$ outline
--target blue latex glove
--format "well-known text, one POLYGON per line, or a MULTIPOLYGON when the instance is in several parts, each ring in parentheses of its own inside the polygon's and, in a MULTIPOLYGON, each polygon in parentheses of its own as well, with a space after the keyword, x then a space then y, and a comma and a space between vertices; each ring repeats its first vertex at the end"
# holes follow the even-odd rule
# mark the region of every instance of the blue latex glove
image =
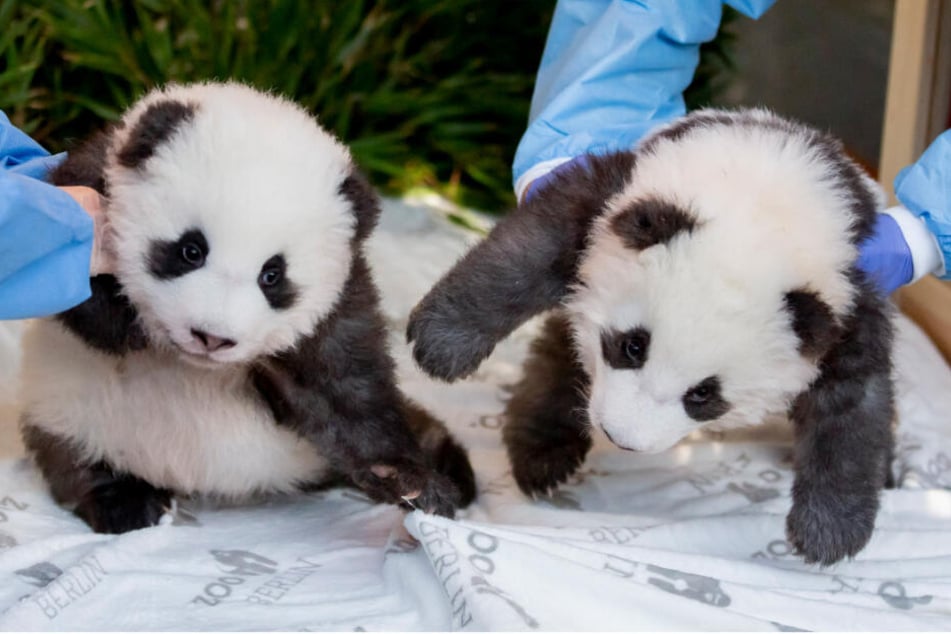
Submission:
POLYGON ((857 266, 864 271, 883 294, 889 294, 898 288, 911 282, 914 275, 913 259, 910 247, 905 239, 898 223, 892 216, 883 213, 877 218, 873 235, 860 246, 860 252, 857 266))
POLYGON ((6 115, 0 112, 0 319, 14 319, 49 315, 72 307, 90 297, 89 272, 94 232, 94 221, 70 195, 40 180, 66 155, 51 156, 44 149, 10 123, 6 115))
POLYGON ((760 17, 776 0, 559 0, 555 9, 532 100, 529 126, 517 149, 513 169, 516 194, 520 200, 529 183, 561 163, 584 153, 601 153, 632 148, 643 135, 656 126, 686 113, 682 93, 692 79, 699 60, 699 46, 716 35, 724 2, 751 17, 760 17))

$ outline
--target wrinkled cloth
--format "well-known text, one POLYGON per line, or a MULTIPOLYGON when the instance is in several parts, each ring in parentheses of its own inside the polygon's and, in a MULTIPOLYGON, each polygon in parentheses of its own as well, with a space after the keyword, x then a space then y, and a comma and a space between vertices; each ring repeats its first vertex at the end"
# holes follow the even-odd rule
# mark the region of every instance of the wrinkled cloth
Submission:
POLYGON ((445 421, 469 450, 478 479, 479 499, 455 521, 370 503, 356 490, 337 489, 225 509, 185 499, 163 525, 119 536, 98 535, 52 501, 30 463, 12 457, 0 462, 0 630, 209 630, 455 630, 672 629, 787 630, 791 629, 872 630, 951 630, 951 372, 925 336, 905 318, 898 318, 896 369, 900 423, 895 471, 900 487, 884 493, 875 536, 855 560, 826 568, 805 565, 792 554, 783 534, 792 476, 788 425, 781 419, 745 432, 692 438, 662 455, 640 455, 598 445, 576 475, 552 497, 532 501, 519 494, 512 479, 500 436, 505 388, 520 377, 519 364, 541 320, 533 320, 503 343, 472 379, 451 386, 424 376, 414 365, 402 335, 410 308, 475 239, 426 210, 390 201, 368 246, 404 390, 445 421))

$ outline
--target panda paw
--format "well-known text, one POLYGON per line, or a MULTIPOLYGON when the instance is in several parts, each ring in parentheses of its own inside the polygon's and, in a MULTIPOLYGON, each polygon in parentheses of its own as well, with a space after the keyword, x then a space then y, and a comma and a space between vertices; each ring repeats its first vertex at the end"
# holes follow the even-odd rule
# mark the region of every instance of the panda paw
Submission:
POLYGON ((468 376, 492 353, 496 340, 480 331, 467 327, 471 319, 461 315, 454 315, 457 311, 441 308, 439 298, 427 297, 411 313, 407 328, 407 341, 413 344, 413 356, 419 366, 432 377, 449 382, 468 376))
POLYGON ((514 478, 520 490, 528 496, 547 495, 574 474, 583 462, 590 447, 590 441, 585 437, 579 435, 577 439, 560 438, 557 443, 555 438, 549 436, 521 434, 506 434, 506 443, 514 478))
POLYGON ((831 565, 845 558, 852 558, 865 547, 872 535, 878 507, 877 493, 846 493, 830 491, 804 493, 794 491, 794 501, 786 523, 787 538, 807 564, 831 565))
POLYGON ((75 514, 85 521, 96 533, 118 534, 157 525, 160 519, 171 507, 172 497, 169 491, 157 489, 143 480, 130 476, 125 476, 97 486, 81 500, 75 509, 75 514))
POLYGON ((354 483, 376 502, 403 505, 426 512, 452 518, 461 501, 461 494, 455 484, 447 477, 430 468, 411 460, 397 459, 384 462, 377 462, 360 469, 351 475, 354 483))

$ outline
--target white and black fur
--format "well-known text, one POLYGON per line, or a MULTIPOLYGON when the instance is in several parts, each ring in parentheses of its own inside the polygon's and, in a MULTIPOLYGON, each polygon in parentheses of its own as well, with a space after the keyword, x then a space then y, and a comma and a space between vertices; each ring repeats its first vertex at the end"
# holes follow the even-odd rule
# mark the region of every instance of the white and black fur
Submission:
POLYGON ((884 201, 879 189, 829 136, 761 110, 727 111, 705 110, 676 121, 653 134, 632 151, 588 158, 553 175, 553 181, 499 223, 488 238, 467 254, 414 309, 407 332, 419 364, 432 375, 451 381, 471 373, 501 339, 532 315, 555 308, 525 363, 525 373, 508 403, 504 436, 516 481, 524 493, 546 492, 575 472, 591 446, 590 432, 602 432, 620 448, 650 452, 663 451, 697 428, 728 429, 758 423, 769 413, 788 410, 796 431, 794 502, 787 520, 788 537, 809 562, 829 564, 861 551, 873 531, 880 489, 890 481, 894 405, 891 372, 892 327, 887 303, 856 265, 859 244, 869 235, 884 201))
POLYGON ((92 278, 93 297, 73 310, 36 323, 25 339, 21 395, 23 436, 58 501, 71 508, 99 532, 121 532, 154 524, 176 494, 238 499, 344 481, 357 485, 377 501, 399 503, 405 495, 418 507, 448 515, 474 497, 474 477, 465 452, 436 420, 398 391, 376 289, 361 249, 379 214, 378 198, 357 170, 347 149, 297 105, 239 84, 208 83, 155 89, 134 105, 119 122, 80 146, 50 177, 55 185, 90 185, 108 198, 107 212, 117 252, 117 273, 92 278))

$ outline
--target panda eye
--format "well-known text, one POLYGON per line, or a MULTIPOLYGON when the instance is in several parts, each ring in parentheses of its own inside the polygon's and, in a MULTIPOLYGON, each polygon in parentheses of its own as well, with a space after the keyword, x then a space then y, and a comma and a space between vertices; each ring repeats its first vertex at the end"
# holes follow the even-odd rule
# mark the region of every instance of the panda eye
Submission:
POLYGON ((277 268, 272 268, 263 271, 259 277, 259 284, 264 287, 272 287, 279 283, 283 278, 283 272, 277 268))
POLYGON ((204 234, 200 228, 194 227, 186 230, 177 239, 167 240, 154 240, 150 243, 146 256, 146 262, 151 275, 160 280, 171 280, 188 274, 200 268, 205 264, 210 252, 209 244, 204 234))
POLYGON ((183 245, 180 252, 181 258, 187 263, 196 267, 201 266, 204 262, 205 254, 203 249, 197 244, 193 242, 190 242, 183 245))
POLYGON ((602 353, 605 360, 610 366, 616 369, 640 369, 646 362, 650 344, 650 332, 641 326, 625 332, 609 331, 602 332, 602 353))
POLYGON ((699 422, 715 420, 728 412, 732 406, 723 398, 721 382, 717 376, 709 376, 685 392, 682 398, 683 406, 688 416, 699 422))
POLYGON ((706 403, 714 396, 715 392, 713 388, 708 385, 701 384, 701 385, 688 391, 685 396, 685 400, 693 404, 698 405, 706 403))
POLYGON ((287 262, 282 254, 277 254, 268 259, 262 266, 258 278, 258 284, 261 291, 270 306, 276 310, 284 310, 290 308, 295 302, 298 296, 298 290, 296 286, 288 275, 287 262))
POLYGON ((638 363, 642 362, 646 354, 647 343, 644 337, 637 335, 640 333, 635 333, 634 336, 625 337, 622 341, 622 351, 627 359, 634 363, 638 363))

